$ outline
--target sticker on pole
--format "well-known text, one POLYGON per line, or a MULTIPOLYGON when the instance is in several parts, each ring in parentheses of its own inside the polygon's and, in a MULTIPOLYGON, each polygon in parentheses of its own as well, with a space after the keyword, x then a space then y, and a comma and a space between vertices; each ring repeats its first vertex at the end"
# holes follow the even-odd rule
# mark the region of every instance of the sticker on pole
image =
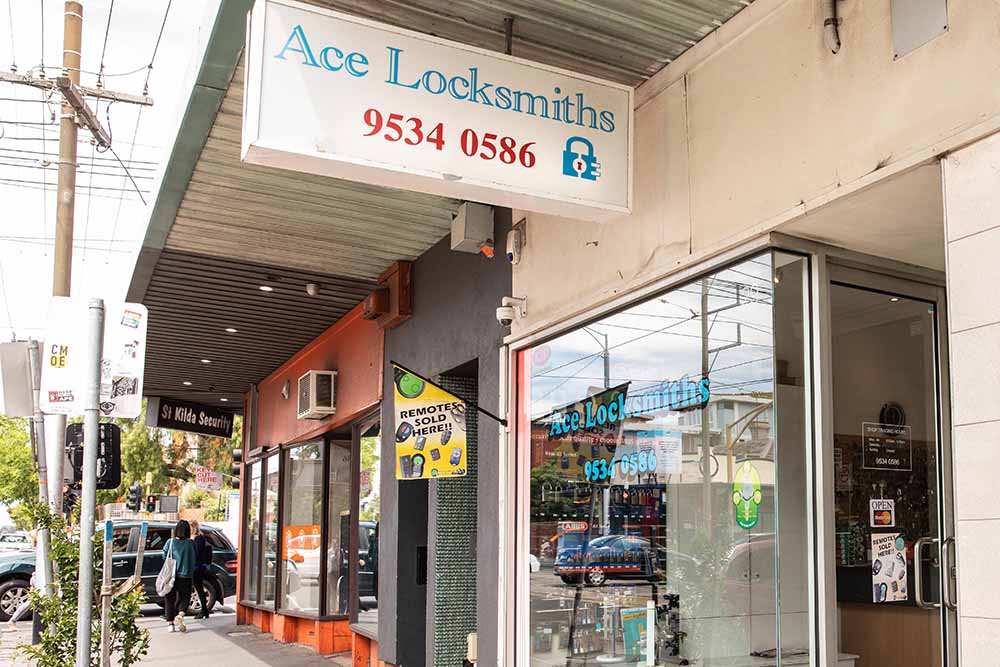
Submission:
MULTIPOLYGON (((82 415, 88 348, 87 333, 88 302, 55 296, 50 304, 42 353, 41 405, 43 412, 51 414, 82 415)), ((101 417, 136 418, 141 412, 143 375, 145 356, 148 313, 144 305, 132 303, 105 303, 105 313, 102 357, 100 361, 100 393, 99 406, 101 417)))

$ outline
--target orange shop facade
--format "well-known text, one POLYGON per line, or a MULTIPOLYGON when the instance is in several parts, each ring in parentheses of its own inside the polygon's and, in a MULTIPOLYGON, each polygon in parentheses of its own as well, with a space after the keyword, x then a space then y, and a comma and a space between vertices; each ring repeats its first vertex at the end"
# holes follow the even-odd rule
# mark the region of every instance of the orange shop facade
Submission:
POLYGON ((322 654, 352 651, 357 655, 377 654, 377 628, 359 623, 359 614, 377 606, 377 587, 365 557, 369 536, 359 525, 360 494, 368 492, 362 487, 359 450, 363 430, 378 421, 382 382, 384 333, 376 321, 363 318, 363 305, 358 305, 248 392, 243 405, 247 421, 244 437, 245 454, 241 480, 242 496, 237 623, 253 625, 282 642, 306 644, 322 654), (324 402, 335 405, 335 413, 322 415, 324 402), (300 391, 317 393, 311 404, 308 396, 300 396, 300 391), (314 414, 307 418, 299 415, 312 405, 314 414), (337 369, 334 376, 314 369, 337 369))

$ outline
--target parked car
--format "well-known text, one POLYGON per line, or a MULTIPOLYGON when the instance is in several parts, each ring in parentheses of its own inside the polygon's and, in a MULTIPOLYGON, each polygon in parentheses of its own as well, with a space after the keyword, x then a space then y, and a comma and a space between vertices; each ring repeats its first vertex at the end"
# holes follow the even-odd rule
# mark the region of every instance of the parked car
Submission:
POLYGON ((30 536, 27 532, 20 531, 0 534, 0 553, 27 551, 32 551, 34 547, 30 536))
POLYGON ((601 585, 608 579, 652 579, 655 575, 656 554, 649 541, 640 537, 625 535, 608 535, 592 539, 586 549, 583 544, 565 547, 558 550, 552 571, 567 584, 577 583, 582 577, 585 582, 592 585, 601 585))
MULTIPOLYGON (((35 565, 35 554, 31 552, 0 554, 0 621, 7 621, 16 610, 28 597, 28 592, 35 565)), ((206 602, 210 609, 221 600, 236 593, 237 550, 220 530, 206 526, 201 527, 213 549, 213 562, 211 568, 211 580, 213 584, 206 592, 208 596, 206 602)), ((134 575, 139 541, 140 522, 133 520, 114 521, 112 541, 112 579, 117 582, 134 575)), ((164 601, 155 593, 155 581, 163 563, 162 547, 170 537, 174 524, 167 522, 149 522, 141 574, 142 584, 148 600, 162 606, 164 601)), ((201 613, 201 606, 196 594, 192 592, 190 615, 201 613)))

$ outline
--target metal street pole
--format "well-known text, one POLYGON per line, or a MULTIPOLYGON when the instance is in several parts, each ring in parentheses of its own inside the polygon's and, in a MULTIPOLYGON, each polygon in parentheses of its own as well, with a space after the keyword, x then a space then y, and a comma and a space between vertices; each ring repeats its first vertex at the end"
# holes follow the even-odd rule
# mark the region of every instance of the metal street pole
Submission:
MULTIPOLYGON (((48 502, 48 488, 44 423, 40 405, 40 386, 41 370, 39 341, 30 340, 28 344, 29 366, 31 381, 32 404, 31 435, 34 454, 37 460, 39 488, 39 499, 43 504, 48 502)), ((34 585, 48 596, 52 595, 52 583, 53 577, 50 565, 50 537, 48 528, 40 527, 37 532, 36 543, 36 561, 34 585)), ((41 627, 40 616, 36 612, 33 616, 32 633, 32 644, 40 643, 41 627)))
POLYGON ((92 631, 93 573, 93 541, 96 504, 97 469, 99 430, 99 404, 101 373, 101 361, 103 349, 104 303, 100 298, 89 299, 87 314, 87 348, 85 356, 83 402, 84 426, 84 456, 80 524, 80 546, 76 667, 90 667, 92 631))
MULTIPOLYGON (((705 518, 707 535, 710 540, 713 534, 712 499, 712 480, 711 463, 712 455, 710 421, 710 404, 706 404, 701 411, 702 463, 703 487, 703 513, 705 518)), ((709 336, 710 330, 709 319, 709 282, 710 278, 706 277, 701 280, 701 327, 702 347, 701 352, 702 378, 708 377, 710 372, 709 357, 709 336)))
POLYGON ((110 656, 110 618, 113 593, 112 574, 112 548, 113 524, 110 519, 105 522, 104 535, 101 598, 100 664, 101 667, 111 667, 110 656))

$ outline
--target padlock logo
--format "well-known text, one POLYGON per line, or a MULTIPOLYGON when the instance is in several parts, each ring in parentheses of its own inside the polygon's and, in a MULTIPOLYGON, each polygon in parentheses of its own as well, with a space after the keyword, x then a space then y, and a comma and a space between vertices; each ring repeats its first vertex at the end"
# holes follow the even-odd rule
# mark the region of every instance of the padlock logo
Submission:
POLYGON ((580 178, 595 181, 601 176, 600 165, 595 155, 593 144, 585 137, 573 136, 567 140, 563 154, 563 175, 580 178))

